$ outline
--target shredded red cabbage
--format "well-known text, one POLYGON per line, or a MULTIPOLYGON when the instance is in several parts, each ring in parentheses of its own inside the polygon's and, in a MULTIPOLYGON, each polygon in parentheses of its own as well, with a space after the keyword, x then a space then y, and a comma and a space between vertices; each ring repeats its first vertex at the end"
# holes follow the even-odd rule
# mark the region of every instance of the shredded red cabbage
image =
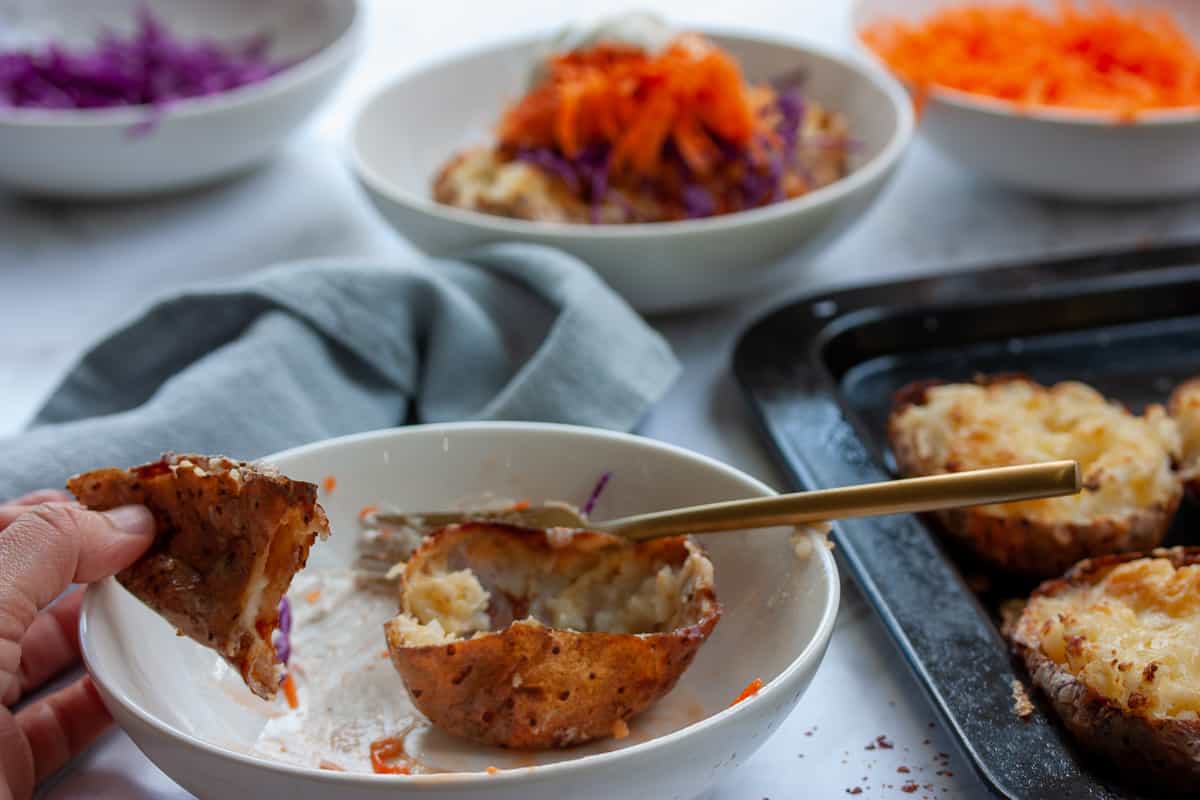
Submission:
POLYGON ((799 138, 803 119, 805 114, 805 102, 803 96, 797 88, 790 88, 779 92, 776 97, 776 106, 780 119, 777 130, 784 145, 784 152, 790 156, 794 155, 799 138))
POLYGON ((49 109, 90 109, 144 105, 158 108, 173 101, 215 94, 261 81, 290 66, 268 60, 269 38, 260 35, 240 44, 229 45, 207 40, 184 41, 173 34, 145 7, 138 13, 138 29, 126 38, 108 32, 91 49, 71 51, 59 43, 51 43, 42 50, 0 53, 0 106, 49 109))
POLYGON ((606 145, 593 144, 588 146, 575 158, 570 158, 551 148, 545 147, 519 149, 515 155, 516 159, 538 167, 562 179, 572 191, 578 193, 582 191, 590 204, 593 224, 600 221, 600 207, 608 197, 609 152, 606 145))
POLYGON ((717 209, 716 202, 709 190, 698 184, 693 183, 685 185, 682 191, 682 201, 688 218, 700 218, 714 215, 717 209))
POLYGON ((285 596, 279 603, 279 622, 273 636, 273 644, 275 648, 277 660, 287 666, 290 656, 290 636, 292 625, 292 618, 289 600, 285 596))
POLYGON ((588 515, 593 511, 596 504, 612 476, 611 471, 605 471, 600 477, 590 493, 587 500, 580 510, 584 516, 588 515))
POLYGON ((573 192, 578 192, 580 188, 580 182, 571 161, 551 148, 545 147, 520 149, 516 154, 516 159, 537 167, 558 177, 566 183, 573 192))

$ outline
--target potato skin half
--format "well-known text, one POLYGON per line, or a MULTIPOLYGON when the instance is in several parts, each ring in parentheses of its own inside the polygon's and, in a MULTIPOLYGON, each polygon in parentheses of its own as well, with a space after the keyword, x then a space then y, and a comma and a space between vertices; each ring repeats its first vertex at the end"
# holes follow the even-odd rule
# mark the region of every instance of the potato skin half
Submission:
MULTIPOLYGON (((660 633, 624 634, 551 628, 531 619, 516 620, 501 630, 451 642, 420 646, 406 645, 391 621, 384 626, 392 663, 400 673, 417 708, 438 727, 454 735, 489 745, 528 750, 562 748, 613 735, 616 724, 641 712, 672 689, 719 621, 721 610, 711 585, 696 586, 692 601, 705 610, 693 623, 660 633)), ((643 553, 676 553, 680 562, 697 546, 680 538, 649 542, 635 547, 643 553)), ((451 529, 432 536, 421 549, 439 547, 458 531, 451 529)), ((534 533, 504 526, 493 526, 501 536, 526 536, 534 533)), ((584 533, 585 540, 601 535, 584 533)))
MULTIPOLYGON (((980 507, 940 511, 934 514, 944 531, 993 568, 1008 573, 1029 578, 1050 578, 1059 575, 1082 559, 1103 554, 1150 550, 1162 543, 1180 505, 1182 494, 1178 492, 1155 505, 1142 508, 1121 517, 1096 517, 1084 523, 1068 522, 1050 524, 1024 515, 998 513, 980 507)), ((898 424, 900 416, 908 406, 925 404, 928 390, 947 383, 937 379, 911 383, 897 392, 888 424, 888 438, 900 473, 906 477, 916 477, 937 473, 924 463, 898 424)), ((987 385, 1015 381, 1033 382, 1021 375, 1005 374, 976 378, 976 384, 987 385)), ((954 471, 951 465, 943 465, 942 471, 954 471)))
MULTIPOLYGON (((1140 785, 1152 785, 1165 794, 1194 796, 1200 789, 1200 721, 1150 717, 1128 710, 1094 690, 1065 667, 1056 663, 1042 652, 1037 620, 1027 608, 1010 633, 1014 650, 1024 663, 1035 686, 1044 693, 1064 724, 1084 747, 1114 763, 1125 778, 1140 785)), ((1144 553, 1126 553, 1085 560, 1071 568, 1063 577, 1043 583, 1031 596, 1031 600, 1040 596, 1052 596, 1097 583, 1113 566, 1146 557, 1144 553)), ((1200 547, 1153 550, 1149 556, 1168 559, 1177 567, 1200 563, 1200 547)))
POLYGON ((616 721, 629 719, 662 697, 674 686, 718 621, 716 613, 696 625, 662 634, 638 635, 556 630, 531 621, 517 621, 501 632, 449 644, 418 647, 401 647, 388 629, 388 642, 393 664, 403 677, 415 705, 437 726, 453 734, 487 744, 516 749, 546 749, 566 747, 611 735, 616 721))

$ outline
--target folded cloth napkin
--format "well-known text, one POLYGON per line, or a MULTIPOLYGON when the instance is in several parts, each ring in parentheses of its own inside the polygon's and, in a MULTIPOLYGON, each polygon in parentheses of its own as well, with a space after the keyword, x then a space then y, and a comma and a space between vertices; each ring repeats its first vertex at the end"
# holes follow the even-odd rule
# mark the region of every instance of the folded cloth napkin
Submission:
POLYGON ((399 266, 333 262, 282 265, 226 286, 184 292, 160 303, 89 350, 49 398, 27 432, 0 441, 0 501, 40 487, 59 486, 73 473, 103 466, 141 463, 167 451, 218 453, 247 460, 323 438, 408 423, 476 419, 513 419, 563 422, 626 430, 631 429, 674 380, 680 368, 667 343, 581 262, 563 253, 533 245, 491 245, 457 261, 415 260, 399 266))

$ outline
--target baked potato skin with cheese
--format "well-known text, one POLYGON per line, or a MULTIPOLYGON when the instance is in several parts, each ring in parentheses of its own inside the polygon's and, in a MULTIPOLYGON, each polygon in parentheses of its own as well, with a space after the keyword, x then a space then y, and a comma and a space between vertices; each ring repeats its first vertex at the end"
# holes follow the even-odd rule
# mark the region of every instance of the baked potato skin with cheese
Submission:
MULTIPOLYGON (((888 423, 888 436, 899 472, 910 477, 1063 458, 1077 458, 1081 463, 1085 495, 1119 491, 1123 476, 1113 473, 1114 464, 1105 462, 1105 454, 1088 453, 1090 441, 1108 435, 1102 429, 1107 425, 1134 426, 1123 436, 1136 436, 1146 450, 1137 457, 1155 462, 1137 465, 1137 480, 1147 486, 1144 499, 1108 510, 1095 503, 1080 514, 1073 497, 942 511, 935 515, 944 530, 986 564, 1002 572, 1033 578, 1058 576, 1081 559, 1104 554, 1149 550, 1161 544, 1180 504, 1183 492, 1173 467, 1178 445, 1172 436, 1174 429, 1161 408, 1153 407, 1141 418, 1113 405, 1082 384, 1061 384, 1047 388, 1021 375, 982 376, 969 385, 922 380, 898 391, 888 423), (1022 393, 1022 403, 1056 402, 1070 404, 1056 393, 1077 392, 1081 410, 1068 435, 1076 439, 1063 447, 1063 431, 1055 431, 1052 445, 1038 452, 1021 452, 1019 445, 1001 441, 1005 432, 988 430, 986 412, 976 413, 964 406, 968 400, 991 413, 1006 413, 1014 428, 1026 425, 1023 415, 1037 413, 1013 402, 1013 408, 996 411, 989 405, 1001 402, 995 395, 1011 391, 1022 393), (965 391, 970 397, 947 401, 941 391, 965 391), (944 440, 930 446, 930 427, 938 426, 944 440), (921 418, 939 403, 936 420, 921 418)), ((1118 457, 1122 442, 1115 441, 1118 457)))
MULTIPOLYGON (((1023 661, 1034 684, 1046 697, 1068 730, 1084 747, 1110 761, 1132 785, 1152 785, 1164 794, 1194 796, 1200 791, 1200 719, 1151 714, 1145 694, 1131 693, 1124 703, 1106 694, 1064 664, 1046 655, 1044 640, 1052 625, 1043 606, 1044 598, 1062 598, 1094 587, 1118 566, 1141 561, 1146 557, 1136 553, 1105 556, 1084 561, 1071 568, 1064 577, 1043 583, 1031 597, 1009 635, 1016 653, 1023 661)), ((1174 568, 1200 565, 1200 547, 1153 550, 1151 558, 1168 560, 1174 568)), ((1113 650, 1116 670, 1136 671, 1144 686, 1152 687, 1158 670, 1153 662, 1140 668, 1119 662, 1126 654, 1113 650)), ((1081 647, 1079 641, 1068 638, 1067 647, 1081 647)))
POLYGON ((1171 394, 1168 404, 1169 413, 1179 427, 1182 447, 1181 464, 1181 473, 1192 496, 1200 501, 1200 377, 1195 377, 1177 386, 1171 394))
POLYGON ((562 748, 613 735, 619 725, 657 701, 674 686, 718 622, 721 611, 713 590, 711 566, 697 545, 681 537, 628 545, 600 533, 577 534, 572 545, 552 544, 545 533, 498 525, 471 524, 449 528, 431 536, 405 568, 405 584, 415 585, 416 576, 441 557, 456 567, 499 552, 548 567, 551 582, 561 588, 556 579, 594 550, 620 554, 626 572, 640 566, 652 580, 666 566, 681 569, 700 558, 704 565, 687 584, 680 604, 662 630, 635 633, 569 629, 548 626, 534 618, 528 598, 515 596, 493 586, 488 609, 494 629, 463 638, 426 643, 396 618, 384 625, 392 662, 404 680, 415 705, 440 729, 477 742, 514 749, 562 748))

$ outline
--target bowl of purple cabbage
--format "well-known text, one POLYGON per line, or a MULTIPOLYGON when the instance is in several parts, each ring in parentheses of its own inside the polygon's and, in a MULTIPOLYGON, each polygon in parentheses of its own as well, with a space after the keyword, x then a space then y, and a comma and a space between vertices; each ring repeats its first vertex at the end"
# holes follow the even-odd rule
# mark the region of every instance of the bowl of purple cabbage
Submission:
POLYGON ((357 0, 43 0, 37 3, 0 1, 0 187, 31 194, 98 198, 137 195, 188 188, 242 172, 265 160, 332 92, 357 50, 361 12, 357 0))
POLYGON ((771 35, 673 29, 644 14, 597 23, 581 33, 532 37, 449 58, 394 80, 368 100, 351 128, 351 159, 359 180, 380 214, 421 250, 445 256, 494 241, 524 241, 558 247, 586 261, 641 312, 659 312, 715 305, 802 279, 804 264, 862 216, 901 160, 914 130, 911 102, 896 81, 869 64, 771 35), (603 106, 580 101, 570 131, 545 114, 540 88, 566 57, 568 72, 582 62, 622 58, 622 47, 654 47, 657 38, 687 56, 691 48, 708 48, 734 60, 749 87, 770 86, 744 147, 732 147, 730 138, 698 110, 704 130, 692 126, 688 140, 706 145, 712 175, 700 178, 680 136, 626 136, 623 129, 605 131, 603 106), (634 139, 649 167, 640 174, 621 159, 625 139, 634 139), (760 132, 782 143, 759 159, 752 149, 760 132))

